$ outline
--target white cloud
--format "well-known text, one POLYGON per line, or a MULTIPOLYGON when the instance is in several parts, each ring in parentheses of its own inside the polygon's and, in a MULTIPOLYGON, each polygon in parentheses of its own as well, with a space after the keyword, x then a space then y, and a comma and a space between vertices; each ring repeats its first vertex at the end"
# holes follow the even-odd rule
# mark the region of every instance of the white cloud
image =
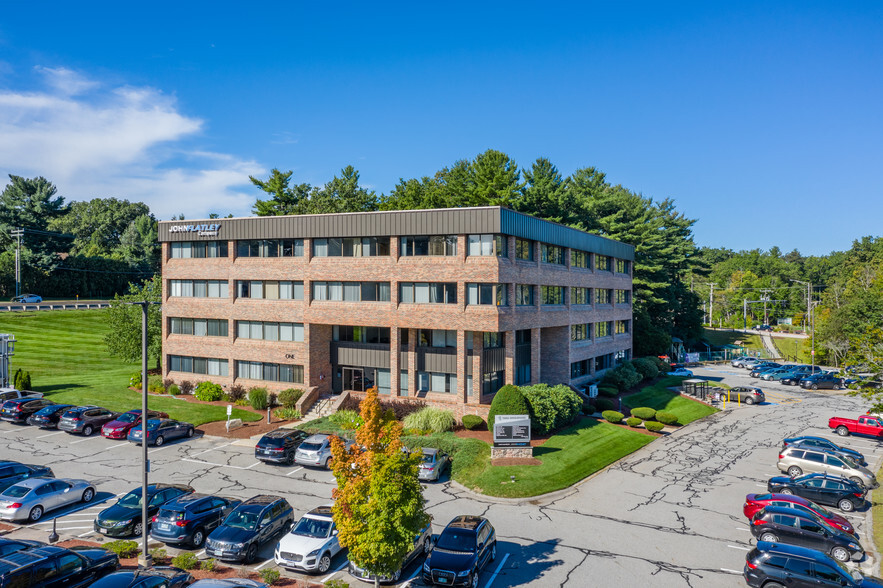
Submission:
POLYGON ((139 87, 108 87, 67 69, 43 67, 36 70, 45 78, 47 90, 40 92, 21 92, 0 90, 0 173, 32 177, 41 175, 54 182, 68 201, 113 196, 147 203, 158 218, 168 218, 173 214, 183 213, 189 218, 205 217, 209 212, 247 214, 256 197, 247 176, 265 174, 265 168, 254 161, 243 160, 232 155, 184 147, 183 142, 197 136, 204 124, 202 120, 180 113, 174 99, 153 88, 139 87))

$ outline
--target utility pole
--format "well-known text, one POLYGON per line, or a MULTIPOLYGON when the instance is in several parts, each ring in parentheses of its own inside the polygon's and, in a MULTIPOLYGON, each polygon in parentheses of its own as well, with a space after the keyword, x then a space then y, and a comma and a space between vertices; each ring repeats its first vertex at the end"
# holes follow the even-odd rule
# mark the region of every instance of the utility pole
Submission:
POLYGON ((812 296, 812 284, 813 283, 794 279, 789 280, 807 286, 807 314, 805 320, 805 328, 811 330, 811 357, 812 373, 814 373, 814 365, 815 367, 814 358, 814 328, 812 296))
POLYGON ((774 291, 771 289, 761 289, 762 294, 761 299, 764 303, 764 325, 768 325, 769 323, 767 305, 768 300, 769 302, 769 293, 774 291))
POLYGON ((705 282, 705 284, 710 286, 709 303, 709 309, 708 318, 709 318, 708 322, 710 327, 713 327, 713 301, 714 283, 705 282))
POLYGON ((20 266, 21 252, 21 240, 25 230, 21 228, 10 230, 10 235, 17 238, 17 245, 15 255, 15 278, 16 282, 15 287, 15 296, 19 296, 21 293, 21 270, 20 266))

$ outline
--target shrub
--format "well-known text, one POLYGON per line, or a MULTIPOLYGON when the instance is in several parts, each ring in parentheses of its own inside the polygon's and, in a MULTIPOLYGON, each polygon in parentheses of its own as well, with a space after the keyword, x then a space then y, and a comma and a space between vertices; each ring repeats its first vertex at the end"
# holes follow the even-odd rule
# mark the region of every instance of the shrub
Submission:
POLYGON ((334 579, 326 581, 323 585, 324 588, 350 588, 350 585, 341 579, 334 579))
POLYGON ((163 387, 167 389, 172 385, 173 385, 175 381, 170 378, 166 378, 162 380, 163 387))
POLYGON ((272 408, 280 406, 278 399, 278 395, 272 392, 268 394, 268 406, 272 408))
POLYGON ((628 417, 630 418, 626 419, 626 423, 631 427, 637 427, 643 422, 642 419, 635 417, 628 417))
POLYGON ((268 405, 268 392, 266 388, 258 387, 254 387, 248 390, 248 401, 252 408, 256 410, 265 410, 268 405))
POLYGON ((650 431, 655 432, 660 432, 664 428, 664 424, 659 422, 649 421, 644 423, 645 428, 650 431))
POLYGON ((607 410, 602 413, 603 418, 609 422, 615 424, 622 422, 624 415, 619 412, 611 410, 607 410))
POLYGON ((234 403, 244 398, 246 394, 246 390, 241 384, 235 384, 230 387, 226 394, 226 397, 229 402, 234 403))
POLYGON ((170 395, 175 396, 181 394, 181 390, 178 385, 174 384, 173 384, 169 386, 168 391, 170 395))
POLYGON ((621 392, 625 391, 639 383, 643 378, 637 371, 630 361, 626 361, 607 373, 602 381, 602 385, 611 385, 615 387, 621 392))
POLYGON ((350 430, 357 429, 363 423, 361 416, 355 410, 339 410, 328 417, 330 422, 343 429, 350 430))
POLYGON ((305 391, 298 389, 290 388, 281 391, 278 396, 279 401, 284 408, 295 408, 298 402, 305 391))
POLYGON ((199 568, 199 561, 195 553, 189 552, 183 552, 172 558, 171 564, 175 567, 186 570, 191 570, 199 568))
POLYGON ((279 408, 274 411, 273 414, 275 417, 281 420, 299 420, 303 417, 300 411, 294 408, 279 408))
POLYGON ((649 359, 656 365, 658 372, 662 373, 666 373, 671 370, 671 366, 669 362, 658 357, 654 356, 649 356, 644 359, 649 359))
POLYGON ((654 419, 656 415, 656 410, 648 407, 639 407, 631 409, 631 416, 638 418, 644 421, 646 421, 654 419))
POLYGON ((404 428, 428 430, 436 433, 440 433, 450 431, 453 427, 456 421, 452 412, 428 406, 418 411, 410 414, 405 417, 403 424, 404 428))
POLYGON ((645 379, 652 379, 658 376, 659 372, 659 369, 654 361, 649 358, 643 357, 645 358, 637 358, 632 360, 632 364, 640 375, 645 379))
POLYGON ((165 388, 162 384, 149 384, 148 389, 149 393, 160 394, 164 394, 167 392, 165 388))
POLYGON ((530 411, 532 427, 542 434, 558 429, 570 423, 576 416, 582 408, 582 398, 568 386, 561 384, 552 387, 547 384, 538 384, 520 388, 530 406, 530 411))
POLYGON ((102 547, 118 555, 119 558, 125 559, 135 557, 139 552, 139 546, 137 542, 132 540, 115 540, 102 545, 102 547))
POLYGON ((207 381, 205 381, 198 384, 195 389, 194 395, 198 400, 205 401, 217 401, 222 399, 224 395, 223 389, 220 385, 207 381))
POLYGON ((495 416, 498 414, 511 415, 530 414, 530 405, 521 390, 517 387, 513 385, 505 385, 498 390, 492 401, 487 421, 489 430, 493 431, 495 416))
POLYGON ((485 423, 481 417, 477 415, 464 415, 462 419, 462 423, 464 428, 468 430, 475 430, 481 428, 485 423))
POLYGON ((259 571, 259 575, 264 583, 271 585, 275 584, 280 578, 280 573, 277 569, 273 568, 265 568, 259 571))
POLYGON ((201 570, 209 571, 210 572, 215 570, 217 561, 213 558, 210 558, 206 560, 201 562, 200 567, 201 570))
POLYGON ((32 388, 31 375, 29 371, 24 371, 21 378, 19 390, 31 390, 32 388))
POLYGON ((599 395, 608 397, 612 398, 618 396, 619 391, 616 387, 610 386, 602 386, 598 388, 599 395))
MULTIPOLYGON (((403 421, 407 415, 418 411, 427 406, 426 402, 418 399, 412 400, 379 400, 381 409, 384 413, 391 410, 396 420, 403 421)), ((356 412, 360 412, 361 399, 353 395, 349 395, 339 406, 339 410, 351 410, 356 412)))
MULTIPOLYGON (((21 381, 23 373, 22 369, 18 368, 15 372, 13 378, 13 387, 19 390, 22 389, 21 385, 21 381)), ((140 373, 139 376, 139 385, 140 383, 140 373)))
POLYGON ((154 375, 148 375, 148 388, 161 386, 164 387, 162 377, 158 374, 154 375))
MULTIPOLYGON (((130 375, 130 384, 129 382, 130 387, 135 387, 140 388, 142 381, 142 374, 140 372, 130 375)), ((19 379, 18 372, 16 374, 16 382, 15 386, 18 387, 18 377, 19 379)))
POLYGON ((588 401, 584 401, 582 408, 582 413, 586 415, 591 415, 595 413, 596 409, 593 403, 588 401))
POLYGON ((595 400, 595 405, 598 411, 605 412, 603 411, 614 410, 617 406, 615 402, 609 399, 605 398, 599 398, 595 400))
POLYGON ((185 380, 180 383, 180 389, 182 394, 187 395, 191 394, 194 386, 193 383, 188 380, 185 380))
POLYGON ((244 399, 246 398, 242 398, 235 401, 234 404, 238 406, 248 406, 249 404, 248 400, 244 399))
POLYGON ((150 551, 151 558, 153 559, 154 563, 157 563, 161 565, 164 564, 168 557, 167 552, 164 548, 156 547, 150 551))
POLYGON ((661 423, 665 425, 675 425, 678 419, 677 415, 669 412, 662 411, 658 411, 655 416, 656 420, 661 423))

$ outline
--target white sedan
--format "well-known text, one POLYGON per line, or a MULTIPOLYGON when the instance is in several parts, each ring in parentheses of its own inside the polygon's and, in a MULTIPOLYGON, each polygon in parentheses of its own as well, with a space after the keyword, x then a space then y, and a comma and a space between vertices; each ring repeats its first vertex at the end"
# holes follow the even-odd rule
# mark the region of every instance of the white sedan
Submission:
POLYGON ((693 372, 684 368, 679 368, 675 370, 667 373, 668 376, 689 377, 693 377, 693 372))
POLYGON ((11 301, 21 303, 39 303, 43 300, 41 296, 34 294, 23 294, 13 298, 11 301))

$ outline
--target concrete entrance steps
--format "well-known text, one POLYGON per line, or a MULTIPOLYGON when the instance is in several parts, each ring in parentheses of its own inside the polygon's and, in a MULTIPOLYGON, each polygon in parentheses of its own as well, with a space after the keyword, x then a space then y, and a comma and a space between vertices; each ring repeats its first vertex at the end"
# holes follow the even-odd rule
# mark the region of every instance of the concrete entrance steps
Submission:
POLYGON ((303 416, 302 421, 304 422, 320 418, 332 414, 334 410, 333 406, 337 397, 329 396, 321 396, 313 405, 307 413, 303 416))

